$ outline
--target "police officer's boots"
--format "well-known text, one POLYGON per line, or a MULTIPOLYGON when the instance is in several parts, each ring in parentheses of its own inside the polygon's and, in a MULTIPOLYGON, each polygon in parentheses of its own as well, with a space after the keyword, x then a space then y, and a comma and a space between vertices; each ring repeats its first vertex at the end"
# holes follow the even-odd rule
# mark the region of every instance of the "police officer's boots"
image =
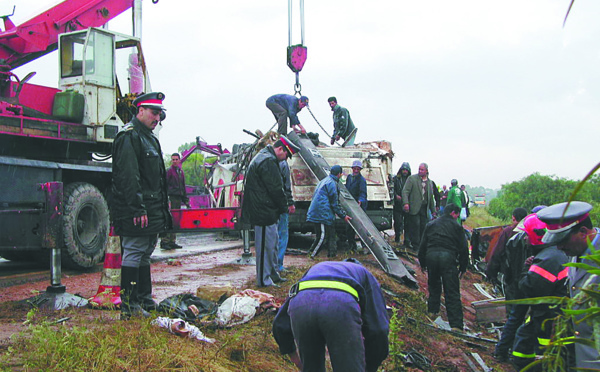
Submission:
POLYGON ((149 265, 147 266, 140 266, 139 271, 138 295, 138 299, 140 304, 143 309, 149 312, 151 311, 155 311, 159 308, 157 304, 152 298, 152 290, 151 269, 149 265))
POLYGON ((121 269, 121 292, 122 290, 121 299, 121 320, 127 320, 132 317, 150 317, 150 314, 141 307, 138 298, 139 268, 123 266, 121 269))

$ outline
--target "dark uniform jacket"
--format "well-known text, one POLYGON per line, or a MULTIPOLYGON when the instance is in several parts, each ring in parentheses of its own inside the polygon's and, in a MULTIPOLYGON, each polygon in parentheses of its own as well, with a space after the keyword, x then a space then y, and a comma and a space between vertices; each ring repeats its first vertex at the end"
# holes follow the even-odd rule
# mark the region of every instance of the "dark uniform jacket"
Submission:
POLYGON ((254 157, 249 166, 246 174, 242 207, 242 221, 257 226, 267 226, 275 224, 279 220, 279 215, 288 211, 288 201, 284 192, 282 178, 278 162, 272 146, 270 145, 263 149, 254 157))
POLYGON ((426 225, 420 245, 418 255, 419 262, 422 268, 427 268, 426 256, 428 251, 444 250, 452 252, 456 254, 458 261, 460 272, 466 272, 468 264, 469 253, 466 239, 463 228, 449 215, 444 215, 430 222, 426 225))
MULTIPOLYGON (((367 371, 376 369, 388 355, 389 348, 388 344, 389 324, 389 319, 383 294, 377 281, 369 271, 359 264, 347 262, 339 262, 326 261, 317 264, 310 268, 299 282, 312 280, 341 282, 349 285, 358 292, 362 321, 362 333, 364 338, 366 367, 367 371)), ((291 327, 291 321, 288 311, 289 303, 293 297, 287 299, 276 316, 273 323, 273 334, 282 354, 293 353, 296 349, 291 327)), ((335 318, 337 314, 330 314, 335 318)))
POLYGON ((143 124, 136 117, 124 129, 117 134, 113 144, 111 218, 112 217, 116 233, 122 236, 139 236, 156 234, 171 228, 172 220, 169 212, 166 181, 166 171, 158 138, 143 124), (147 214, 148 220, 148 227, 142 228, 133 225, 133 218, 142 216, 147 214))
MULTIPOLYGON (((567 288, 565 284, 568 276, 568 268, 564 266, 568 261, 568 257, 554 245, 543 249, 536 254, 530 266, 525 268, 526 272, 519 282, 519 289, 526 298, 552 296, 567 297, 567 288)), ((554 316, 557 311, 549 310, 549 305, 543 304, 531 306, 535 316, 545 314, 549 317, 554 316)))

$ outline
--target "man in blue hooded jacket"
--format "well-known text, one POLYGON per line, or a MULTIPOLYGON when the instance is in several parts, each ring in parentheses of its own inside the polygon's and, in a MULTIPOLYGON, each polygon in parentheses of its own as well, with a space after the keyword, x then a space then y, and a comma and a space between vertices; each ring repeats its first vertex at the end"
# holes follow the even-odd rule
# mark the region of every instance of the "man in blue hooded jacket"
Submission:
POLYGON ((313 259, 325 244, 328 248, 328 257, 335 257, 337 250, 335 239, 335 229, 334 224, 336 215, 348 222, 352 218, 343 211, 339 204, 338 198, 339 192, 338 182, 342 175, 342 168, 338 165, 334 165, 330 171, 330 175, 322 179, 317 185, 310 205, 307 214, 307 221, 315 224, 315 229, 316 237, 310 249, 313 259))

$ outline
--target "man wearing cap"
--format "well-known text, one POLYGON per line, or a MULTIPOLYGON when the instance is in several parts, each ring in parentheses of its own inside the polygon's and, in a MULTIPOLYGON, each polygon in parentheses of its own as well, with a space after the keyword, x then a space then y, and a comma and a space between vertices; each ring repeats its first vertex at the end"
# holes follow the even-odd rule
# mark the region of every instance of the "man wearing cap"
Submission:
POLYGON ((427 272, 429 297, 427 303, 429 313, 436 314, 440 311, 442 287, 444 291, 448 322, 452 328, 462 331, 464 326, 462 306, 460 292, 460 279, 467 269, 469 257, 469 252, 466 237, 461 226, 454 222, 460 213, 460 207, 450 202, 446 207, 442 216, 428 223, 425 228, 419 248, 418 257, 422 272, 427 272))
MULTIPOLYGON (((509 300, 546 296, 557 296, 561 297, 566 295, 565 281, 566 277, 566 270, 563 266, 567 259, 565 255, 554 247, 542 243, 542 237, 546 230, 546 224, 540 220, 534 213, 523 218, 514 229, 516 233, 508 242, 506 252, 512 262, 506 275, 511 277, 510 282, 516 281, 517 285, 512 291, 512 296, 509 300)), ((537 353, 541 352, 540 345, 547 345, 550 338, 552 327, 551 319, 558 315, 557 310, 543 304, 533 305, 515 304, 510 307, 500 340, 497 344, 494 353, 494 358, 500 361, 506 361, 509 349, 512 349, 512 360, 514 365, 521 370, 535 359, 537 353), (524 324, 528 314, 530 315, 524 324)))
POLYGON ((306 133, 305 129, 301 124, 296 114, 308 105, 309 99, 305 95, 298 98, 292 95, 284 94, 277 94, 268 98, 266 102, 266 106, 273 114, 277 122, 278 126, 277 132, 280 134, 287 134, 287 120, 289 119, 291 128, 297 132, 306 133))
MULTIPOLYGON (((573 257, 572 262, 598 268, 597 264, 593 261, 584 257, 591 254, 590 244, 596 250, 600 249, 600 229, 593 227, 589 214, 592 208, 590 204, 578 201, 574 201, 569 204, 563 203, 553 205, 537 212, 537 216, 543 221, 547 223, 547 231, 542 240, 545 244, 554 244, 568 255, 573 257)), ((588 270, 578 267, 569 267, 567 280, 571 297, 575 301, 571 310, 584 310, 592 306, 597 306, 595 300, 584 293, 582 289, 596 289, 600 282, 600 276, 593 274, 588 270)), ((599 353, 595 347, 575 342, 576 362, 576 368, 600 369, 599 353)), ((581 321, 582 315, 577 315, 574 327, 576 337, 596 342, 594 335, 592 324, 587 321, 581 321)))
POLYGON ((284 190, 282 178, 278 163, 292 157, 290 156, 299 151, 298 147, 288 140, 285 136, 281 135, 279 139, 272 145, 268 145, 255 156, 249 165, 246 173, 242 209, 242 220, 254 226, 255 236, 257 283, 258 287, 277 286, 277 282, 286 281, 278 275, 278 220, 280 215, 288 211, 288 202, 284 190))
POLYGON ((333 113, 334 131, 331 140, 331 146, 342 137, 345 141, 345 145, 350 146, 354 145, 355 138, 357 130, 353 122, 347 109, 340 106, 337 102, 337 98, 332 96, 327 99, 333 113))
POLYGON ((342 218, 347 222, 351 219, 340 206, 338 201, 339 189, 338 183, 342 175, 342 168, 338 164, 331 167, 329 176, 322 179, 317 185, 307 213, 307 221, 314 223, 316 236, 314 241, 310 249, 311 253, 311 259, 315 257, 323 246, 328 246, 328 257, 335 257, 337 253, 337 248, 335 240, 335 216, 342 218))
POLYGON ((428 210, 434 216, 436 212, 435 207, 433 188, 431 180, 428 176, 429 172, 427 163, 421 163, 418 168, 418 173, 409 177, 408 178, 402 192, 403 209, 408 215, 408 219, 409 223, 407 228, 410 241, 416 249, 419 247, 420 241, 426 225, 428 221, 428 210))
MULTIPOLYGON (((352 174, 348 175, 345 185, 347 189, 357 202, 362 209, 366 212, 367 206, 367 186, 366 179, 361 175, 362 165, 361 160, 354 160, 352 166, 352 174)), ((357 247, 355 239, 355 231, 349 223, 346 227, 346 237, 349 244, 349 249, 355 251, 357 247)))
POLYGON ((383 294, 375 277, 355 259, 350 259, 340 262, 321 262, 310 268, 299 282, 290 288, 290 295, 276 315, 273 324, 273 334, 281 353, 289 356, 300 371, 325 371, 325 356, 327 348, 334 371, 355 372, 375 372, 388 355, 389 349, 388 339, 389 329, 389 319, 383 294))
POLYGON ((145 310, 155 310, 156 304, 152 298, 152 287, 150 267, 150 258, 155 248, 159 234, 172 227, 172 221, 168 204, 166 177, 166 172, 159 140, 152 132, 164 117, 163 106, 164 94, 159 92, 141 95, 133 101, 137 111, 136 116, 117 135, 113 144, 111 215, 116 234, 120 236, 123 254, 121 272, 121 319, 127 319, 132 316, 150 316, 145 310))

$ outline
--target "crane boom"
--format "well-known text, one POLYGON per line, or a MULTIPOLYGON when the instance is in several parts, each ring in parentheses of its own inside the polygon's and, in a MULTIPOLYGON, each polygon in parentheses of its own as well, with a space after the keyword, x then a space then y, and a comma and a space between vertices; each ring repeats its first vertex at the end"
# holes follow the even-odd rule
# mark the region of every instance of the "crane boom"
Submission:
POLYGON ((124 12, 133 6, 133 0, 66 0, 18 26, 14 25, 7 16, 2 17, 4 21, 5 30, 0 32, 0 64, 7 66, 11 70, 51 52, 57 49, 58 34, 94 27, 100 27, 115 17, 124 12))

